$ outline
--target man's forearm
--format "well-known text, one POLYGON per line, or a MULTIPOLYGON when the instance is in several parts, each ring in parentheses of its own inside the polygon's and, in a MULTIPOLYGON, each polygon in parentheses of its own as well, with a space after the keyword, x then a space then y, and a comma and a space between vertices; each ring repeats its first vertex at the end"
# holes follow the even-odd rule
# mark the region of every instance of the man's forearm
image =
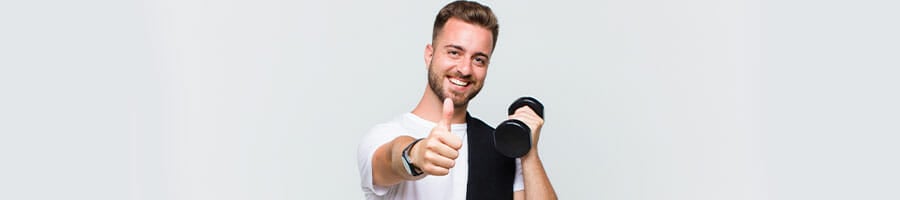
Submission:
POLYGON ((525 188, 525 199, 539 199, 543 200, 548 199, 557 199, 556 194, 551 184, 540 159, 537 153, 537 150, 533 148, 530 152, 520 159, 522 163, 525 188))
POLYGON ((416 179, 424 176, 414 177, 407 173, 402 161, 402 152, 405 147, 415 140, 415 139, 409 136, 400 136, 389 142, 384 144, 377 149, 373 156, 372 162, 373 170, 373 184, 380 186, 391 186, 399 183, 402 181, 416 179))

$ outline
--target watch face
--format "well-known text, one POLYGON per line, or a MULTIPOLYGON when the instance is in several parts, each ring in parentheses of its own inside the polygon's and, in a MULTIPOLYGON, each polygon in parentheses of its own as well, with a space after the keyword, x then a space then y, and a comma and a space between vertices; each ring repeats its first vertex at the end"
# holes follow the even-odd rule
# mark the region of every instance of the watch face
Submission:
POLYGON ((413 176, 417 176, 421 174, 417 169, 410 161, 407 155, 407 153, 408 152, 404 151, 402 157, 405 165, 404 166, 406 170, 409 174, 413 176))
POLYGON ((408 173, 413 176, 417 176, 422 174, 422 172, 415 166, 414 166, 409 158, 408 154, 411 147, 416 143, 422 139, 417 139, 419 140, 414 141, 403 150, 401 156, 403 160, 405 165, 404 166, 408 173))

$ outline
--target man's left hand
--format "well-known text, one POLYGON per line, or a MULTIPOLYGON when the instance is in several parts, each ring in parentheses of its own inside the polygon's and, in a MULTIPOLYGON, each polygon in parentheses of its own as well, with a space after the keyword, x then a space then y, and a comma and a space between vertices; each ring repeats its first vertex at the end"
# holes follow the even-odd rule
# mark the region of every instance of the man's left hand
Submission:
POLYGON ((515 110, 513 114, 509 116, 509 119, 516 119, 521 121, 525 123, 531 130, 532 141, 532 145, 531 149, 528 154, 535 151, 538 143, 541 130, 544 120, 538 115, 528 106, 524 106, 515 110))

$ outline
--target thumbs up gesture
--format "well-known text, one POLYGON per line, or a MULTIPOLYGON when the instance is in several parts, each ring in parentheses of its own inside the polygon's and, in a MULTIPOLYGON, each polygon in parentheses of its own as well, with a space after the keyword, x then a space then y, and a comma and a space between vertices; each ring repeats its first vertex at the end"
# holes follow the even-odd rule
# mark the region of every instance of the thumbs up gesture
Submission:
POLYGON ((412 163, 419 168, 426 174, 431 175, 443 176, 448 174, 450 168, 454 167, 456 158, 459 156, 459 150, 462 146, 462 141, 460 137, 452 133, 450 129, 450 122, 454 113, 454 109, 452 100, 448 98, 444 100, 441 119, 431 131, 427 138, 423 139, 412 147, 410 151, 412 158, 412 163))

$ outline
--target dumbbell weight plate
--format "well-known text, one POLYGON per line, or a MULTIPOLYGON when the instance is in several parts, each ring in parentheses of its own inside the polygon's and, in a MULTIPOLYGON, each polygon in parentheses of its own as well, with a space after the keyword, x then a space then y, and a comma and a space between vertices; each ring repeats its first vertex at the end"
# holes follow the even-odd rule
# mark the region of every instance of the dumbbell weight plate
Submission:
POLYGON ((530 149, 532 144, 531 143, 530 129, 524 122, 514 119, 504 121, 504 122, 497 126, 494 136, 494 144, 497 151, 503 155, 512 158, 517 158, 525 155, 530 149))
POLYGON ((517 109, 526 106, 530 107, 539 117, 544 118, 544 111, 543 113, 544 108, 542 104, 537 100, 535 98, 529 97, 522 97, 513 102, 508 109, 508 115, 510 115, 514 114, 517 109))

